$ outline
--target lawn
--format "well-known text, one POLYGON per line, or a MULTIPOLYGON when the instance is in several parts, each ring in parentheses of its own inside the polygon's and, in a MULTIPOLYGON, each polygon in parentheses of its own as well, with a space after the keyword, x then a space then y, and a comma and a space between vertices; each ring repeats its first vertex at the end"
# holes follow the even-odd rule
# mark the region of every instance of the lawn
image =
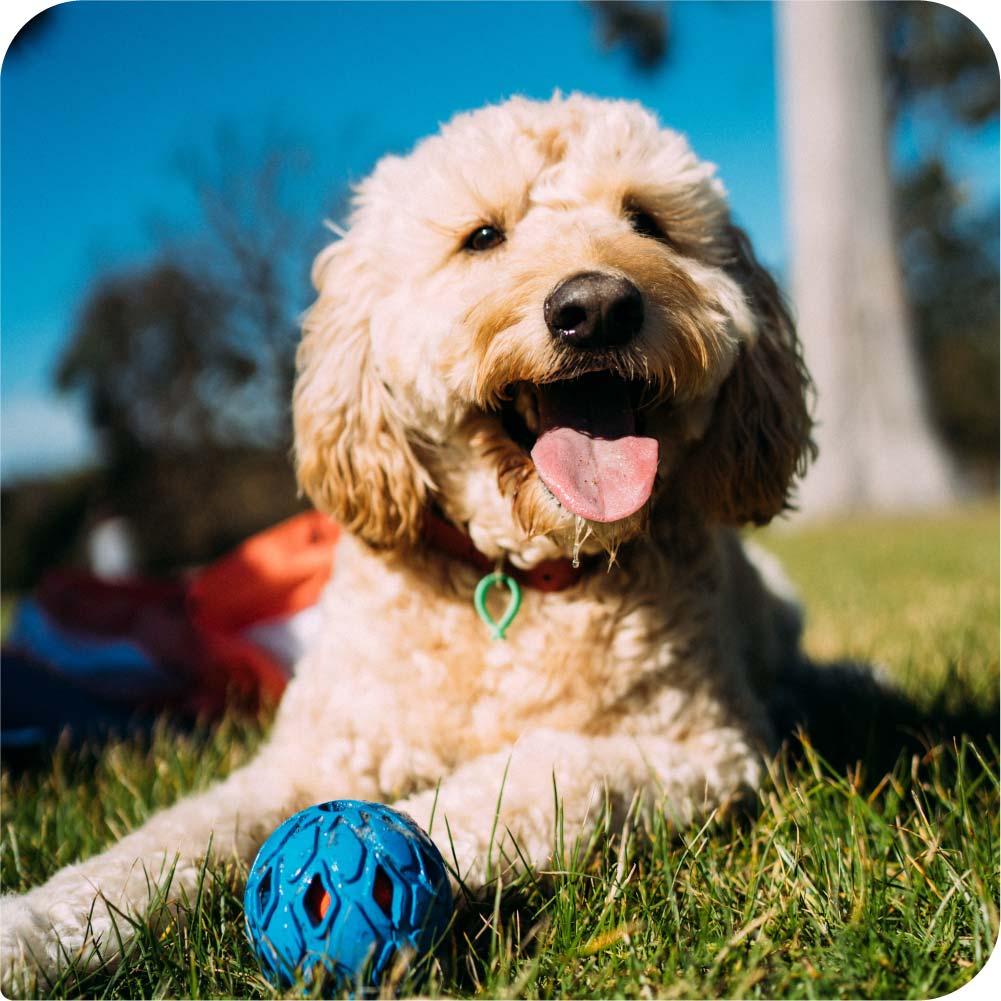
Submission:
MULTIPOLYGON (((936 997, 963 985, 982 967, 998 936, 998 759, 996 739, 999 668, 999 538, 997 510, 991 506, 934 518, 853 521, 806 529, 769 529, 758 540, 781 558, 809 608, 806 644, 821 659, 853 657, 882 664, 914 702, 925 709, 964 710, 970 738, 957 732, 899 755, 890 770, 830 768, 809 743, 776 761, 756 815, 678 831, 636 821, 585 846, 538 881, 526 878, 465 909, 421 988, 400 984, 401 992, 460 997, 936 997)), ((28 888, 62 865, 104 847, 158 808, 244 760, 259 739, 260 725, 230 718, 219 726, 180 736, 165 726, 149 738, 78 750, 62 747, 32 768, 3 773, 2 879, 5 890, 28 888)), ((239 872, 221 865, 209 873, 215 884, 194 903, 185 928, 142 929, 126 959, 115 970, 66 979, 51 996, 124 997, 271 997, 243 938, 239 872)))

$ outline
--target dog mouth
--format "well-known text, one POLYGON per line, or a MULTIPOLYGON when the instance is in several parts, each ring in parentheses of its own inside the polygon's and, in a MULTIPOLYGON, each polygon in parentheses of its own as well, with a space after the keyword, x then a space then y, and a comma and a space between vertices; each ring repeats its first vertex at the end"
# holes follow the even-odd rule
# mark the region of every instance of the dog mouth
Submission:
POLYGON ((648 387, 643 381, 627 379, 611 371, 596 371, 573 378, 541 383, 517 382, 506 388, 500 410, 500 419, 509 437, 529 455, 541 480, 560 504, 576 516, 593 522, 608 523, 619 521, 639 511, 648 501, 654 488, 659 456, 658 440, 645 433, 648 387))

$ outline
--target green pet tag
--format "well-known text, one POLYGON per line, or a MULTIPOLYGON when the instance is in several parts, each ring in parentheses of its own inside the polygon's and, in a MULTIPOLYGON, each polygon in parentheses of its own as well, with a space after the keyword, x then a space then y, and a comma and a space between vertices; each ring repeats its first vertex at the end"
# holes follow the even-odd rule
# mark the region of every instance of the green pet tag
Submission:
POLYGON ((498 570, 485 576, 479 581, 474 594, 474 605, 479 616, 491 630, 493 640, 506 639, 505 633, 520 609, 522 594, 520 586, 516 580, 498 570), (491 588, 497 586, 506 587, 510 595, 507 607, 499 622, 495 622, 486 607, 486 597, 491 588))

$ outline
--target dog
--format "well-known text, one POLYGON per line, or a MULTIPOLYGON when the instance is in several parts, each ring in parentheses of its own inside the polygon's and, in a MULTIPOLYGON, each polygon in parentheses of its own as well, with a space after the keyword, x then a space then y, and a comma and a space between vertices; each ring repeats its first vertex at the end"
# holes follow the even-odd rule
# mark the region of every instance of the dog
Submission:
POLYGON ((346 529, 322 603, 322 634, 295 671, 266 744, 254 760, 214 787, 165 810, 101 855, 63 870, 35 890, 3 901, 3 978, 8 986, 26 972, 51 982, 69 957, 90 966, 112 959, 131 931, 118 914, 142 916, 154 887, 171 875, 171 899, 191 895, 207 852, 250 861, 268 833, 288 815, 314 802, 345 797, 386 801, 430 831, 465 887, 483 886, 490 865, 545 867, 554 849, 554 833, 587 838, 604 808, 622 812, 635 800, 681 824, 754 795, 776 743, 767 706, 783 665, 798 662, 798 614, 779 574, 760 570, 737 537, 740 525, 765 523, 789 507, 795 482, 812 458, 810 383, 788 309, 730 213, 715 167, 697 159, 685 139, 634 103, 557 95, 545 102, 517 98, 455 118, 405 156, 386 156, 356 191, 349 226, 314 262, 317 299, 305 318, 293 405, 297 476, 306 495, 346 529), (518 614, 500 629, 503 586, 524 593, 518 614), (481 620, 473 598, 483 580, 498 589, 481 620))

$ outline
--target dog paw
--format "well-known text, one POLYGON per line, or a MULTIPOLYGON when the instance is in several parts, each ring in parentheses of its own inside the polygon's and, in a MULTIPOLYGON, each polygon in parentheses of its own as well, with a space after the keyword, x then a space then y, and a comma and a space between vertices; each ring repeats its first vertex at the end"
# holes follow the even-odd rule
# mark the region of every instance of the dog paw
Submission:
MULTIPOLYGON (((20 896, 10 895, 0 898, 0 985, 5 996, 36 996, 37 990, 54 983, 66 968, 73 967, 81 971, 94 968, 103 958, 97 946, 100 931, 107 937, 107 928, 102 928, 95 916, 92 897, 87 911, 73 905, 78 902, 65 900, 47 885, 20 896)), ((110 918, 105 917, 103 924, 110 925, 110 918)))
POLYGON ((36 995, 39 982, 45 979, 45 969, 53 945, 54 934, 50 924, 42 915, 38 914, 22 896, 9 895, 0 898, 0 987, 5 997, 27 997, 36 995))
POLYGON ((454 892, 479 890, 485 883, 489 868, 486 861, 490 855, 490 827, 478 831, 475 824, 455 811, 445 812, 434 789, 411 796, 393 805, 413 818, 420 827, 428 832, 445 861, 454 892))

